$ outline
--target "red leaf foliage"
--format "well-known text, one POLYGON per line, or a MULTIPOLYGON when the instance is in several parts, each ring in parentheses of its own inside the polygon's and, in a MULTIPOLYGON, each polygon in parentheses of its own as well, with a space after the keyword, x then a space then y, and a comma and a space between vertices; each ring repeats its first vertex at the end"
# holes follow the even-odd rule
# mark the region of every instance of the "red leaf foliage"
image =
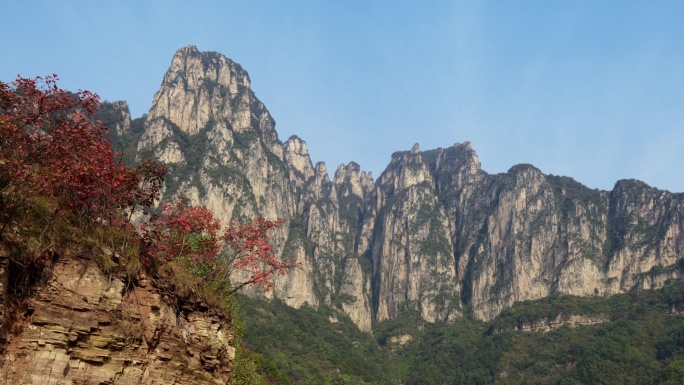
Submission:
POLYGON ((146 264, 169 262, 173 261, 182 263, 198 277, 210 284, 218 286, 227 285, 229 294, 246 285, 262 286, 266 291, 272 287, 272 275, 294 267, 294 263, 277 258, 269 241, 268 233, 282 224, 281 220, 271 221, 257 217, 250 223, 240 225, 234 224, 222 230, 219 222, 205 206, 189 206, 182 202, 177 202, 173 205, 168 203, 162 204, 162 214, 152 218, 149 224, 143 227, 146 260, 146 264), (230 282, 230 277, 235 270, 249 271, 249 278, 241 282, 230 282))
POLYGON ((49 201, 53 212, 50 219, 38 224, 46 230, 54 225, 55 220, 85 219, 90 225, 124 229, 124 244, 140 244, 143 264, 179 263, 190 269, 199 280, 229 289, 228 294, 249 283, 271 288, 271 276, 293 266, 276 258, 267 235, 281 224, 281 220, 269 221, 258 217, 249 224, 228 226, 222 233, 220 224, 207 208, 189 206, 182 202, 162 205, 162 213, 141 226, 142 236, 132 232, 131 215, 135 207, 149 207, 157 200, 166 170, 162 164, 149 160, 136 167, 129 167, 121 163, 107 138, 107 126, 93 118, 99 106, 99 96, 87 91, 74 93, 58 88, 56 75, 31 79, 20 77, 12 83, 0 82, 0 242, 6 226, 20 220, 23 214, 30 211, 35 197, 49 201), (247 281, 230 284, 230 276, 235 270, 247 270, 251 273, 247 281))
POLYGON ((57 201, 60 209, 110 223, 118 219, 122 209, 139 205, 149 205, 156 199, 165 173, 165 166, 149 160, 134 169, 117 162, 117 155, 106 138, 106 125, 92 119, 99 105, 99 96, 88 91, 71 92, 57 88, 57 75, 34 79, 20 78, 10 84, 0 82, 0 169, 0 191, 5 223, 9 222, 16 207, 11 207, 29 196, 47 196, 57 201))

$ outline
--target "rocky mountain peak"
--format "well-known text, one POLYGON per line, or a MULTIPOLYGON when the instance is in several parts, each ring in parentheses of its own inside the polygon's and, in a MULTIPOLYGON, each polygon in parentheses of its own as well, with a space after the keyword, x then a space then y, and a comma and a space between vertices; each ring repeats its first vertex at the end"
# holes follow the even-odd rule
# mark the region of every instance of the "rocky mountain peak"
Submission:
POLYGON ((473 182, 477 180, 485 174, 481 167, 478 156, 471 146, 470 142, 467 141, 463 143, 456 143, 452 146, 448 148, 440 150, 437 155, 434 166, 435 172, 438 176, 438 191, 444 191, 453 190, 462 188, 464 184, 473 182))
POLYGON ((340 186, 344 185, 350 188, 340 189, 338 186, 338 190, 346 193, 350 193, 362 199, 375 187, 371 176, 361 171, 359 164, 355 162, 351 162, 346 165, 339 165, 336 171, 333 182, 335 185, 340 186))
POLYGON ((425 182, 431 185, 434 185, 434 179, 429 165, 425 160, 416 144, 411 151, 405 151, 395 152, 392 156, 391 161, 387 168, 381 175, 377 183, 386 193, 388 198, 395 194, 394 193, 425 182))
POLYGON ((327 172, 327 168, 325 163, 326 162, 320 161, 316 163, 315 168, 315 172, 316 176, 321 178, 324 180, 329 181, 329 177, 327 172))
POLYGON ((206 137, 195 141, 211 140, 220 153, 234 146, 236 141, 242 148, 252 146, 257 138, 266 146, 267 150, 282 159, 282 146, 274 129, 275 123, 263 104, 256 97, 250 88, 249 76, 240 65, 220 54, 213 52, 200 52, 192 45, 179 50, 174 56, 160 88, 156 94, 145 123, 145 131, 138 145, 138 151, 153 156, 166 163, 180 163, 188 159, 187 145, 191 137, 203 133, 206 137))
POLYGON ((415 143, 412 148, 411 151, 411 153, 416 154, 420 152, 420 148, 419 143, 415 143))
POLYGON ((394 318, 406 310, 417 311, 427 321, 449 321, 466 311, 481 319, 490 319, 516 302, 554 294, 609 295, 627 291, 634 287, 657 287, 684 274, 677 266, 684 249, 683 204, 681 196, 649 188, 634 181, 620 181, 613 192, 595 192, 568 178, 548 176, 531 165, 516 165, 506 173, 487 175, 469 141, 422 152, 417 142, 409 151, 396 151, 377 182, 354 161, 336 168, 332 181, 324 162, 312 164, 306 142, 294 135, 283 143, 278 139, 273 119, 251 90, 248 75, 239 65, 217 53, 199 51, 193 45, 177 51, 151 109, 138 148, 143 155, 151 154, 171 166, 164 198, 171 198, 175 192, 183 193, 195 203, 206 205, 223 221, 260 215, 269 218, 282 218, 287 222, 274 238, 278 252, 301 263, 302 268, 280 280, 272 294, 294 306, 326 304, 346 313, 362 330, 370 330, 370 320, 394 318))
POLYGON ((290 179, 300 187, 315 174, 306 143, 297 136, 291 136, 283 145, 284 157, 290 171, 290 179))
MULTIPOLYGON (((195 46, 188 46, 177 51, 172 60, 171 65, 164 78, 161 88, 154 98, 153 105, 148 115, 150 120, 160 117, 166 118, 184 132, 191 134, 196 134, 209 123, 211 118, 225 117, 225 104, 221 102, 226 99, 233 99, 250 88, 250 80, 248 74, 239 65, 222 55, 214 52, 199 52, 195 46)), ((234 128, 243 129, 248 126, 248 122, 244 122, 234 128)))

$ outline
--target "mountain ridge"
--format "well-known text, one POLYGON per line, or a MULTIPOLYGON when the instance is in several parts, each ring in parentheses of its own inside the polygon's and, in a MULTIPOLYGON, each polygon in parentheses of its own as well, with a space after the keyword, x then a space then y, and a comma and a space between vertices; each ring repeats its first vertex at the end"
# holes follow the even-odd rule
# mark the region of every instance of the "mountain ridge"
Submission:
POLYGON ((313 165, 305 142, 294 135, 282 143, 275 130, 275 121, 250 88, 249 77, 242 67, 219 53, 202 53, 192 46, 178 50, 148 113, 137 149, 139 156, 150 155, 170 166, 164 199, 185 195, 194 204, 207 205, 223 222, 258 215, 283 218, 285 223, 273 240, 280 255, 297 260, 302 267, 280 280, 269 297, 280 298, 293 307, 327 305, 349 316, 363 331, 370 331, 374 322, 394 318, 403 311, 417 311, 425 321, 449 321, 470 311, 478 319, 489 320, 519 301, 543 298, 555 293, 587 296, 623 293, 635 287, 656 288, 683 277, 679 262, 684 256, 684 195, 658 190, 638 181, 619 180, 611 192, 587 188, 571 178, 544 174, 533 165, 514 165, 505 173, 487 174, 469 142, 422 152, 417 144, 409 151, 395 151, 387 167, 376 180, 355 162, 338 166, 331 179, 324 161, 313 165))

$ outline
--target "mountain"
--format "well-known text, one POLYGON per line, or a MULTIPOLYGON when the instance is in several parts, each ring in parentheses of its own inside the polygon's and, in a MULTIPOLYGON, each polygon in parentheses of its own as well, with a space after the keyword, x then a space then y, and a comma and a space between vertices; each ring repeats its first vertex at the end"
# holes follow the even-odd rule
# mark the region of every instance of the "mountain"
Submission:
MULTIPOLYGON (((293 135, 283 143, 275 130, 275 121, 251 89, 249 76, 241 66, 220 54, 188 46, 177 51, 145 119, 132 121, 121 103, 109 118, 121 143, 134 142, 136 158, 154 157, 170 167, 162 199, 186 196, 192 203, 208 206, 224 223, 258 216, 283 219, 284 223, 273 238, 278 255, 298 261, 299 267, 278 280, 273 291, 266 294, 296 308, 307 305, 313 308, 324 306, 349 317, 362 331, 371 331, 374 323, 414 313, 426 322, 452 322, 467 314, 487 322, 519 302, 564 294, 605 297, 638 289, 655 289, 681 279, 684 269, 684 195, 658 190, 636 180, 619 180, 611 191, 592 190, 568 177, 546 175, 532 165, 515 165, 507 173, 489 174, 483 170, 470 142, 422 152, 417 144, 409 151, 395 152, 387 168, 376 180, 355 162, 337 167, 331 180, 325 163, 312 164, 305 141, 293 135)), ((264 295, 252 290, 251 296, 264 295)))

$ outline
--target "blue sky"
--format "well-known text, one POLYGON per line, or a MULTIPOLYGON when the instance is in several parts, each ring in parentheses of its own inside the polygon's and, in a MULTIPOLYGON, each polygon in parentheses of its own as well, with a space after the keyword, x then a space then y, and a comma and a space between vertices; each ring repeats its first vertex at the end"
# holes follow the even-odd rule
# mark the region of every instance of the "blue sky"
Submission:
POLYGON ((313 162, 324 160, 330 169, 353 160, 378 177, 396 150, 408 150, 416 141, 425 150, 470 140, 486 172, 504 172, 517 163, 532 163, 547 174, 568 175, 592 188, 610 189, 619 178, 636 178, 662 189, 684 193, 684 1, 289 1, 119 1, 5 1, 0 19, 3 41, 0 80, 11 81, 19 74, 30 77, 58 73, 63 89, 88 89, 109 100, 127 100, 135 117, 146 113, 176 50, 191 43, 204 51, 219 51, 243 66, 250 74, 253 89, 273 115, 282 141, 295 133, 307 142, 313 162))

